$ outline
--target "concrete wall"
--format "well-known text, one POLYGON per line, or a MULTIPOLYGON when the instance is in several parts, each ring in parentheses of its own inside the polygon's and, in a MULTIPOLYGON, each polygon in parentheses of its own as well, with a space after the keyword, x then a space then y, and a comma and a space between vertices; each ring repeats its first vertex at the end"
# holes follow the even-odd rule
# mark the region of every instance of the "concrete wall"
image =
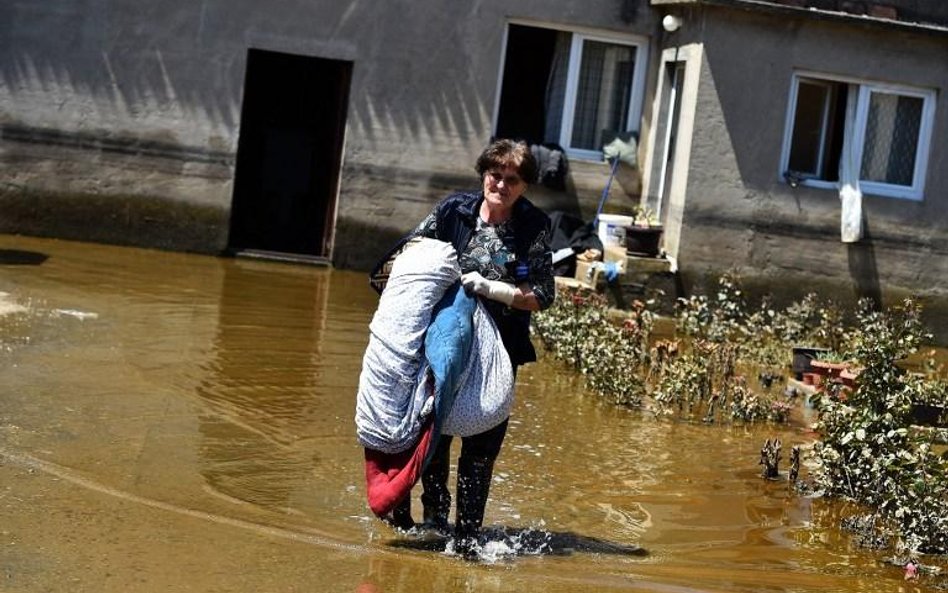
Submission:
POLYGON ((862 295, 887 302, 915 292, 931 304, 931 317, 948 331, 944 314, 948 287, 948 203, 943 199, 948 183, 948 155, 943 139, 948 136, 948 100, 944 92, 948 84, 948 36, 918 35, 808 18, 796 20, 737 10, 708 8, 693 10, 681 31, 699 37, 704 49, 692 144, 679 257, 687 286, 694 290, 723 270, 736 270, 753 285, 788 300, 816 287, 846 302, 862 295), (866 238, 857 244, 840 243, 840 202, 837 191, 801 187, 793 189, 780 178, 780 158, 794 69, 936 89, 937 104, 924 201, 915 201, 867 195, 863 202, 866 238))
POLYGON ((242 78, 239 53, 226 51, 223 41, 224 5, 215 11, 196 3, 150 3, 89 1, 44 3, 8 2, 0 6, 0 204, 0 230, 205 251, 222 244, 228 223, 223 208, 229 198, 242 78))
POLYGON ((354 65, 333 257, 339 267, 366 268, 392 240, 414 225, 446 191, 477 186, 472 161, 491 137, 505 25, 511 19, 648 35, 657 27, 645 0, 590 0, 581 4, 565 0, 482 1, 460 5, 432 1, 340 2, 223 0, 134 2, 130 0, 16 0, 0 4, 0 227, 0 231, 216 253, 226 246, 247 49, 255 48, 352 61, 354 65))

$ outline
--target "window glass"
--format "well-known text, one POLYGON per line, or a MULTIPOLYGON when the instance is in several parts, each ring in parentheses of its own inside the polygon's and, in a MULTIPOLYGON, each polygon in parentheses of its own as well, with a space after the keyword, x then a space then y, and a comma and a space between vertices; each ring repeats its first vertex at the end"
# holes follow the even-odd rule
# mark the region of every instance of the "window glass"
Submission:
POLYGON ((575 149, 598 150, 618 133, 624 131, 630 104, 630 93, 635 54, 635 47, 590 40, 585 40, 583 45, 570 147, 575 149))
POLYGON ((565 32, 557 32, 554 53, 550 73, 547 78, 546 97, 546 121, 543 141, 549 143, 559 143, 561 132, 565 98, 567 93, 567 81, 572 34, 565 32))
POLYGON ((832 188, 841 180, 840 163, 852 163, 864 191, 878 195, 922 200, 934 109, 935 92, 921 88, 887 86, 799 76, 794 79, 794 95, 785 138, 785 153, 782 161, 785 178, 816 187, 832 188))
POLYGON ((922 119, 923 105, 923 98, 879 92, 871 92, 865 134, 865 142, 861 167, 861 179, 865 180, 912 187, 916 161, 916 156, 922 119))
POLYGON ((496 136, 521 139, 531 144, 555 145, 571 158, 600 161, 603 147, 619 135, 625 136, 638 131, 643 102, 648 54, 648 39, 630 35, 584 33, 511 23, 508 27, 502 78, 494 132, 496 136))
POLYGON ((829 94, 829 89, 827 85, 801 81, 798 89, 789 163, 789 168, 793 171, 817 176, 819 172, 826 121, 826 117, 829 94))

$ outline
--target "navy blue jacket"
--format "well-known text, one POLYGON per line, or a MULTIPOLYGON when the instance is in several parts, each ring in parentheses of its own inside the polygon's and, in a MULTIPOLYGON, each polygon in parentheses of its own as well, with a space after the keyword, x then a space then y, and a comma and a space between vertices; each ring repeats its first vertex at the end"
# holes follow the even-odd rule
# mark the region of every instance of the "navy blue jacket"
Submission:
MULTIPOLYGON (((444 199, 435 209, 437 239, 451 243, 459 254, 466 249, 475 231, 481 202, 483 198, 481 192, 471 193, 455 193, 444 199)), ((511 228, 514 241, 513 247, 518 262, 525 265, 511 265, 511 280, 517 283, 531 281, 533 274, 529 264, 529 249, 542 236, 548 243, 549 231, 549 217, 522 196, 515 204, 511 218, 511 228)), ((483 299, 484 304, 497 326, 506 349, 514 366, 537 360, 536 352, 529 336, 530 312, 511 308, 493 300, 483 299)), ((406 241, 412 237, 414 232, 404 238, 376 266, 372 273, 374 278, 393 253, 399 251, 406 241)), ((543 265, 551 265, 548 257, 543 265)))

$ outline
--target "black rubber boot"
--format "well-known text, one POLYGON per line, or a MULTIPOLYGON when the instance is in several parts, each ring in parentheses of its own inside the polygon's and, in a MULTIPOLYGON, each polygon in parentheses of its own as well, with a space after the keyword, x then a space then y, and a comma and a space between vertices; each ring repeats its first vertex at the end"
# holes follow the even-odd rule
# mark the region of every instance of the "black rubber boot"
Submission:
POLYGON ((455 528, 455 549, 458 554, 469 559, 476 558, 479 545, 479 535, 482 524, 491 482, 494 460, 480 457, 470 457, 466 458, 462 455, 458 467, 457 494, 457 512, 455 528))
POLYGON ((394 508, 392 512, 385 516, 383 520, 395 529, 407 531, 411 529, 415 526, 411 513, 411 497, 409 495, 394 508))
POLYGON ((450 445, 451 439, 442 437, 437 450, 422 476, 423 492, 421 496, 423 507, 423 523, 426 528, 433 529, 443 533, 448 533, 448 520, 452 499, 447 485, 450 468, 449 463, 450 445))

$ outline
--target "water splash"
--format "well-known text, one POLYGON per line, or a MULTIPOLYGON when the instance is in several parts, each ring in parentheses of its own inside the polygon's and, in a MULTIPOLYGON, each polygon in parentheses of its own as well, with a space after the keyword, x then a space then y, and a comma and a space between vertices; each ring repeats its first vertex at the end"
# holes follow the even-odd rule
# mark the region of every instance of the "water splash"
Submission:
POLYGON ((471 548, 460 554, 457 549, 457 541, 454 537, 447 541, 444 552, 446 555, 457 556, 487 564, 493 564, 509 560, 521 556, 542 556, 556 553, 553 546, 554 534, 543 529, 542 522, 540 526, 521 529, 492 528, 485 530, 478 542, 474 543, 471 548))
POLYGON ((9 293, 0 291, 0 316, 9 315, 26 312, 28 308, 14 301, 9 293))
POLYGON ((89 319, 97 319, 99 314, 92 312, 88 312, 72 309, 55 309, 51 311, 51 316, 58 317, 66 316, 75 318, 81 321, 89 319))

